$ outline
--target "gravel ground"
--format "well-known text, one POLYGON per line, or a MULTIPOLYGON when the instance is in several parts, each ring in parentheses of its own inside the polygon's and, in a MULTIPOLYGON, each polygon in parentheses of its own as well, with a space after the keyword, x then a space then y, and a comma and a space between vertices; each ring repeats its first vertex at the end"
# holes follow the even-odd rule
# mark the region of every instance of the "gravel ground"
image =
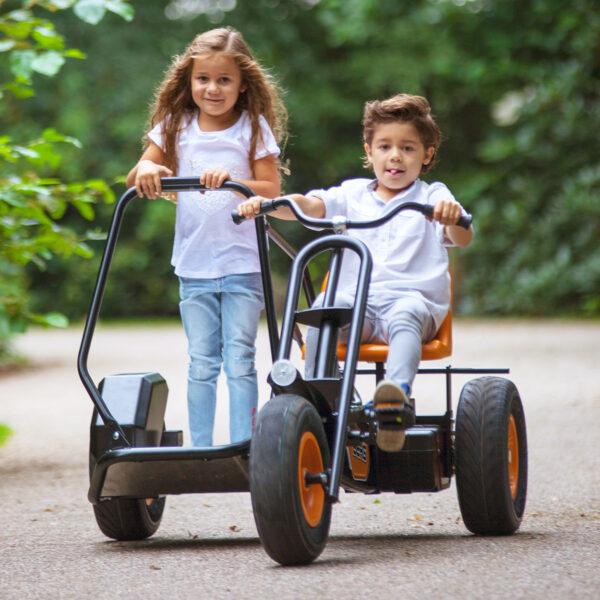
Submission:
MULTIPOLYGON (((442 493, 405 496, 345 494, 334 509, 330 540, 319 560, 308 567, 282 568, 271 561, 262 549, 253 520, 249 494, 170 496, 160 530, 151 540, 135 543, 113 542, 101 536, 86 498, 88 437, 91 404, 77 377, 75 364, 81 330, 33 331, 19 340, 19 348, 31 360, 29 368, 0 375, 0 418, 17 432, 0 452, 0 598, 214 598, 305 598, 316 587, 321 597, 380 598, 508 598, 597 599, 600 595, 600 367, 599 322, 513 321, 456 321, 454 367, 508 367, 523 399, 528 427, 530 480, 526 513, 520 532, 512 537, 480 538, 470 535, 462 524, 454 486, 442 493)), ((170 386, 167 426, 186 430, 185 391, 186 366, 185 341, 179 326, 100 326, 91 352, 90 369, 95 381, 110 373, 159 370, 170 386)), ((437 376, 420 377, 414 387, 419 412, 443 411, 443 381, 437 376)), ((227 442, 227 402, 223 396, 218 412, 216 442, 227 442)), ((264 380, 270 354, 264 350, 258 356, 259 379, 264 380)), ((453 390, 456 399, 467 377, 455 376, 453 390)), ((371 380, 358 383, 364 398, 372 392, 371 380)), ((260 332, 259 348, 267 348, 266 330, 260 332)), ((261 399, 268 398, 267 386, 262 383, 261 399)))

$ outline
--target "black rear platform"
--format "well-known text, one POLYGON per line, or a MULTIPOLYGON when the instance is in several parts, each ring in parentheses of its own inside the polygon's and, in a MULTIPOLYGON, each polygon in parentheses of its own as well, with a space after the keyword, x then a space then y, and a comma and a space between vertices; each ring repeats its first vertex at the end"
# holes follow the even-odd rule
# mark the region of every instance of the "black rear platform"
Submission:
POLYGON ((160 495, 211 492, 236 492, 249 491, 248 472, 248 455, 251 441, 247 440, 241 443, 207 448, 156 447, 148 448, 125 448, 109 450, 100 457, 92 473, 88 498, 94 505, 103 499, 119 497, 142 498, 156 497, 160 495))

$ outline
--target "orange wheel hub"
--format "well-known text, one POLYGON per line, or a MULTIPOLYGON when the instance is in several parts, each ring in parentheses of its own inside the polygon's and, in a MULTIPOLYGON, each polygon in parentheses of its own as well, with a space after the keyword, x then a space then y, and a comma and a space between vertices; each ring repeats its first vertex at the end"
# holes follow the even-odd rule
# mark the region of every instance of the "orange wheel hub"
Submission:
POLYGON ((323 471, 323 463, 321 453, 318 442, 314 434, 309 431, 305 431, 300 439, 298 455, 298 482, 300 494, 300 499, 305 520, 310 527, 316 527, 321 520, 324 508, 325 498, 325 494, 322 485, 316 483, 307 485, 305 481, 305 477, 306 473, 319 473, 323 471))
POLYGON ((519 446, 516 423, 514 416, 511 414, 509 418, 507 447, 508 457, 508 476, 511 495, 512 499, 515 500, 517 495, 519 472, 519 446))

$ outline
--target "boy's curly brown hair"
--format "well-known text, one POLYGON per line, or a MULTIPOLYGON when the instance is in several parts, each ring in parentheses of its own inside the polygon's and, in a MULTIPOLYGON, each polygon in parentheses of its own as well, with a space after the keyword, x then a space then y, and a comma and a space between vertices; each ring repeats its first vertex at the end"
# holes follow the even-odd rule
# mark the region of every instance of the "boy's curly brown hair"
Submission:
POLYGON ((441 132, 431 113, 431 108, 427 99, 421 96, 405 94, 399 94, 382 101, 376 100, 367 102, 364 107, 363 122, 363 139, 366 144, 371 145, 377 125, 384 123, 398 122, 409 123, 414 125, 425 148, 434 147, 434 154, 429 164, 422 166, 422 172, 425 173, 431 170, 435 162, 437 152, 441 143, 441 132))

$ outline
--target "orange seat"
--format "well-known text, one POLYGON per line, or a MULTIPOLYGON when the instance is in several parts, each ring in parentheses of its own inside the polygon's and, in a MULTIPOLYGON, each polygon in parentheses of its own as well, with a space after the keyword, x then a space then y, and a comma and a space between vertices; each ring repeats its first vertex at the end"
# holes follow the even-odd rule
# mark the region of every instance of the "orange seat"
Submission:
MULTIPOLYGON (((422 360, 438 360, 450 356, 452 352, 452 311, 450 310, 433 339, 422 346, 422 360)), ((369 343, 360 345, 358 361, 367 362, 385 363, 388 355, 388 348, 387 344, 369 343)), ((345 360, 346 356, 346 344, 338 344, 337 355, 339 360, 345 360)))
MULTIPOLYGON (((434 338, 422 346, 422 353, 421 360, 437 360, 451 356, 452 351, 452 309, 451 307, 434 338)), ((368 343, 360 345, 358 360, 364 362, 385 363, 387 360, 389 347, 385 344, 381 343, 368 343)), ((344 361, 346 357, 346 344, 339 343, 337 349, 337 354, 338 360, 344 361)), ((321 292, 324 292, 327 283, 328 273, 324 277, 322 284, 321 292)), ((453 294, 452 278, 451 280, 451 298, 453 294)), ((304 346, 302 349, 302 355, 304 358, 304 346)))

